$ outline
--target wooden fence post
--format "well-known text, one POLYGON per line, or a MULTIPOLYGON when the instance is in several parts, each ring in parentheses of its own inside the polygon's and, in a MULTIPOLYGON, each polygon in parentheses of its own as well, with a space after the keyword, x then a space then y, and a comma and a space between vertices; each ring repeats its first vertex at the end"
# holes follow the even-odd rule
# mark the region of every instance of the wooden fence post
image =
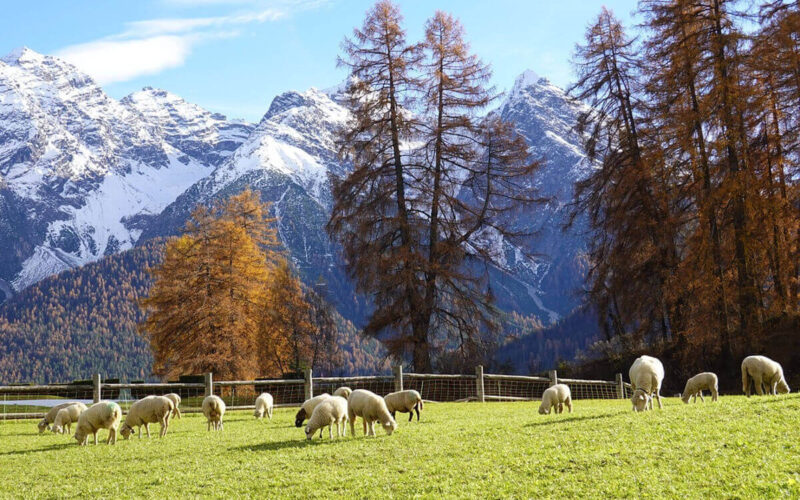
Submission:
POLYGON ((101 387, 101 376, 98 372, 93 375, 93 403, 97 403, 101 401, 102 396, 101 387))
POLYGON ((393 367, 394 381, 394 388, 395 392, 403 390, 403 369, 402 365, 397 365, 393 367))
POLYGON ((475 370, 476 376, 476 393, 478 402, 485 402, 484 374, 482 365, 478 365, 475 370))
POLYGON ((304 377, 305 381, 304 385, 305 397, 306 400, 313 398, 313 383, 312 370, 313 369, 309 368, 304 371, 304 377))
POLYGON ((616 379, 618 398, 621 399, 625 399, 625 388, 624 386, 623 377, 621 373, 617 373, 616 375, 616 379))
POLYGON ((213 395, 213 373, 209 372, 205 374, 205 396, 208 396, 213 395))
POLYGON ((558 383, 557 372, 556 370, 550 370, 549 373, 550 382, 550 386, 556 385, 558 383))

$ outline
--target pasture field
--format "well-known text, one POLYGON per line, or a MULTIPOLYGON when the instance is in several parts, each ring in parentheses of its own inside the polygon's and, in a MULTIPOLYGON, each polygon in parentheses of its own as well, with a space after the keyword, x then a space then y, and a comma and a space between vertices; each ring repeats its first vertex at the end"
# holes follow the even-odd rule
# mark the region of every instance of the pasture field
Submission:
POLYGON ((311 498, 744 498, 800 497, 800 396, 792 394, 778 397, 721 397, 718 403, 684 405, 678 398, 664 398, 665 409, 634 415, 628 401, 576 401, 574 414, 538 415, 538 403, 426 403, 421 422, 408 423, 406 414, 398 414, 399 429, 388 438, 376 425, 378 438, 364 438, 357 424, 357 437, 340 439, 306 442, 303 430, 293 427, 294 408, 276 409, 273 421, 256 421, 250 412, 229 412, 222 433, 208 433, 202 415, 192 414, 174 421, 165 440, 157 438, 158 425, 151 425, 152 439, 119 440, 115 446, 78 447, 70 436, 37 435, 35 420, 0 422, 0 497, 138 497, 155 498, 218 497, 311 498))

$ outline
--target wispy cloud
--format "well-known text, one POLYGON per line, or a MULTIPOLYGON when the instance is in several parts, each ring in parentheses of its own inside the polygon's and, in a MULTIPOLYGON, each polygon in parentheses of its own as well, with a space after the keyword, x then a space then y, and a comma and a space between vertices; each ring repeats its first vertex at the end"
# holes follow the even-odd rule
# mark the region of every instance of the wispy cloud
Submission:
MULTIPOLYGON (((234 37, 241 33, 240 29, 247 25, 278 21, 289 16, 298 10, 305 10, 322 5, 323 0, 284 2, 272 7, 250 12, 241 12, 223 16, 188 18, 163 18, 129 22, 121 33, 85 43, 68 46, 57 51, 55 55, 74 64, 101 84, 125 81, 141 76, 156 74, 168 69, 183 65, 196 46, 209 40, 234 37)), ((168 0, 195 4, 203 3, 234 3, 226 0, 168 0)))

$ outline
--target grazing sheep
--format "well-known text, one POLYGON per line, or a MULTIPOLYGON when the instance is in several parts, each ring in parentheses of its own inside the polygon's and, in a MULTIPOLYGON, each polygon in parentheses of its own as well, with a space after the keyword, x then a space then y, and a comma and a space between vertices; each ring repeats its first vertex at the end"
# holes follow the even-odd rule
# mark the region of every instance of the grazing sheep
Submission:
POLYGON ((208 432, 212 429, 217 430, 223 430, 223 418, 226 408, 224 401, 219 397, 215 395, 210 395, 205 398, 202 403, 202 410, 208 422, 208 432))
POLYGON ((100 401, 81 413, 78 419, 76 431, 74 437, 79 445, 86 445, 88 441, 88 434, 94 434, 94 444, 97 445, 97 431, 101 429, 109 429, 107 444, 115 444, 116 440, 117 430, 120 424, 122 417, 122 411, 120 407, 117 403, 109 401, 100 401))
POLYGON ((352 389, 348 387, 344 386, 343 387, 339 387, 333 394, 335 396, 339 396, 348 399, 350 394, 352 393, 352 389))
POLYGON ((77 402, 72 401, 68 401, 54 406, 48 411, 44 417, 38 424, 38 429, 40 434, 47 430, 51 430, 51 425, 54 421, 57 414, 60 410, 76 403, 77 402))
POLYGON ((702 391, 707 390, 711 392, 713 402, 718 400, 718 379, 717 375, 711 372, 704 372, 690 378, 687 382, 681 398, 682 401, 688 405, 690 398, 694 397, 695 404, 698 394, 703 402, 704 402, 702 391))
POLYGON ((273 410, 273 398, 271 394, 267 393, 263 393, 259 395, 255 402, 255 409, 254 414, 255 418, 260 419, 266 414, 271 421, 273 410))
POLYGON ((658 359, 644 355, 635 360, 629 371, 629 376, 634 393, 631 399, 634 411, 642 411, 653 408, 652 396, 658 401, 659 409, 663 408, 660 398, 660 390, 664 377, 664 369, 662 364, 658 359))
POLYGON ((415 410, 418 422, 420 418, 420 412, 423 407, 423 403, 420 393, 414 390, 405 390, 391 393, 383 397, 389 411, 394 419, 396 412, 409 413, 409 422, 412 421, 415 410))
POLYGON ((767 394, 777 395, 778 393, 785 394, 791 391, 784 377, 782 366, 778 363, 764 356, 755 355, 746 357, 742 362, 741 367, 743 390, 747 397, 750 397, 750 383, 752 380, 757 395, 763 395, 762 383, 766 386, 767 394))
POLYGON ((362 417, 365 436, 375 436, 374 423, 376 420, 380 422, 387 434, 391 435, 397 426, 396 422, 392 417, 383 398, 367 390, 361 389, 352 392, 348 400, 348 418, 350 422, 351 434, 355 437, 354 426, 355 417, 362 417))
POLYGON ((571 414, 572 410, 571 392, 568 386, 564 384, 556 384, 545 390, 542 396, 542 400, 538 410, 539 414, 550 414, 551 408, 555 408, 555 413, 563 413, 563 408, 565 404, 571 414))
POLYGON ((138 427, 138 435, 141 439, 141 430, 144 426, 148 438, 150 437, 149 428, 149 424, 158 422, 160 425, 160 431, 159 436, 163 438, 166 434, 169 426, 169 419, 174 410, 174 404, 172 400, 164 396, 148 396, 133 403, 129 410, 121 429, 122 436, 127 440, 134 431, 134 427, 138 427))
POLYGON ((322 439, 322 430, 327 426, 329 430, 329 439, 333 439, 332 432, 332 427, 335 423, 337 430, 337 438, 345 436, 348 416, 348 400, 340 396, 333 396, 324 400, 316 406, 305 428, 307 440, 311 440, 316 431, 320 429, 320 439, 322 439))
POLYGON ((302 406, 300 410, 296 413, 295 426, 299 428, 302 426, 303 422, 313 414, 313 411, 318 404, 329 397, 331 397, 328 393, 324 393, 317 396, 311 398, 305 401, 302 406))
POLYGON ((71 424, 78 421, 80 414, 87 409, 86 405, 78 402, 65 407, 59 410, 53 423, 52 431, 53 433, 62 434, 71 432, 71 424))
POLYGON ((179 394, 174 393, 170 393, 163 396, 170 399, 173 402, 174 408, 172 415, 173 418, 177 417, 179 420, 181 417, 181 413, 179 407, 182 400, 179 394))

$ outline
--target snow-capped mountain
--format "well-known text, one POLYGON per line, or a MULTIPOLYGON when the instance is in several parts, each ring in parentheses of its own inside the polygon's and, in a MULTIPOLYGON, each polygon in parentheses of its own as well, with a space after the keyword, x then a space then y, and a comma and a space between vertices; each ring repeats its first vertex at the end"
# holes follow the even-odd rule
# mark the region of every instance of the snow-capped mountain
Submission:
MULTIPOLYGON (((0 59, 0 255, 0 288, 6 296, 12 287, 18 290, 49 275, 93 261, 104 255, 131 247, 138 239, 146 220, 159 213, 192 184, 210 173, 215 163, 241 143, 247 132, 247 124, 230 123, 177 99, 166 117, 133 96, 126 105, 112 99, 89 77, 62 60, 21 48, 0 59), (184 138, 196 132, 192 140, 180 140, 184 138)), ((160 94, 152 91, 151 105, 160 94)))

